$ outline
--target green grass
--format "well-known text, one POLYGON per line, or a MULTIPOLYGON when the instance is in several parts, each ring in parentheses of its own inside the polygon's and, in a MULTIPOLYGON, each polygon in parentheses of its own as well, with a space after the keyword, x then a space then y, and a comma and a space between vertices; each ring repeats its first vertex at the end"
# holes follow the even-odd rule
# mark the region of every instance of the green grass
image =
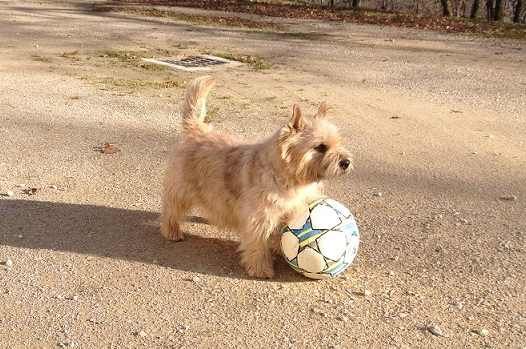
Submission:
POLYGON ((208 51, 207 54, 213 55, 219 57, 230 60, 241 62, 249 65, 252 69, 257 70, 264 70, 269 69, 273 66, 268 62, 262 58, 258 56, 252 55, 245 55, 228 52, 221 51, 217 52, 213 51, 208 51))
POLYGON ((135 51, 115 49, 109 49, 101 51, 96 55, 100 58, 105 58, 111 60, 115 64, 135 67, 151 71, 165 71, 170 69, 166 66, 153 64, 143 61, 143 58, 151 58, 156 55, 161 56, 166 56, 170 55, 170 51, 161 49, 147 50, 141 51, 135 50, 135 51))

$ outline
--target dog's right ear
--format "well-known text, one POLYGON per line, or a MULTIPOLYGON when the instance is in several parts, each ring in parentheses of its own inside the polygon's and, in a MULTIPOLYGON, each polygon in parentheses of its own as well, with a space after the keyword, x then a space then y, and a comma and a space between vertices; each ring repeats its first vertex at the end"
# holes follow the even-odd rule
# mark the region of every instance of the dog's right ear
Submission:
POLYGON ((291 119, 289 125, 290 128, 297 131, 302 130, 305 126, 305 120, 302 115, 300 108, 297 104, 293 104, 293 111, 291 119))

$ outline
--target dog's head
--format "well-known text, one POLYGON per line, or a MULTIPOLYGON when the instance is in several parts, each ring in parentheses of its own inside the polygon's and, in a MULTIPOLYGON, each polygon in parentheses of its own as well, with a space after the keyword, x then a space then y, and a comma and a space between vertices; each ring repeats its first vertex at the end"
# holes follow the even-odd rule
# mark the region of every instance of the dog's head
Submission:
POLYGON ((344 146, 337 127, 326 119, 327 105, 323 101, 314 117, 308 118, 303 116, 299 106, 294 105, 291 119, 288 125, 282 128, 280 132, 279 143, 280 155, 297 183, 307 184, 342 175, 351 171, 353 167, 351 154, 344 146))

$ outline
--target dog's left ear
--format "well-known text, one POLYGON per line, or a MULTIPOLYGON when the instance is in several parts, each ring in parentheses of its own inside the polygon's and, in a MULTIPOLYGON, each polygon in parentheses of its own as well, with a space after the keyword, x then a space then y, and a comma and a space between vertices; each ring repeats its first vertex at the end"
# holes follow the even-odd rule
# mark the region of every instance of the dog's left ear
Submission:
POLYGON ((299 106, 295 103, 293 106, 293 111, 291 119, 289 125, 290 128, 297 131, 302 130, 305 126, 305 120, 303 116, 299 106))
POLYGON ((328 110, 328 106, 326 102, 324 100, 320 105, 317 112, 314 117, 315 119, 318 118, 322 118, 326 117, 326 115, 328 110))

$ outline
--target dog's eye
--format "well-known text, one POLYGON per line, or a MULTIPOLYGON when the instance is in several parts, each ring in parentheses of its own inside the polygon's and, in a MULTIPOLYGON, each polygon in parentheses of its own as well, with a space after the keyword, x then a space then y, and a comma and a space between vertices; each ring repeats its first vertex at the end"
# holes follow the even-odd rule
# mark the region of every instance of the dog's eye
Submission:
POLYGON ((321 153, 325 153, 328 149, 327 145, 322 143, 313 148, 317 151, 321 153))

